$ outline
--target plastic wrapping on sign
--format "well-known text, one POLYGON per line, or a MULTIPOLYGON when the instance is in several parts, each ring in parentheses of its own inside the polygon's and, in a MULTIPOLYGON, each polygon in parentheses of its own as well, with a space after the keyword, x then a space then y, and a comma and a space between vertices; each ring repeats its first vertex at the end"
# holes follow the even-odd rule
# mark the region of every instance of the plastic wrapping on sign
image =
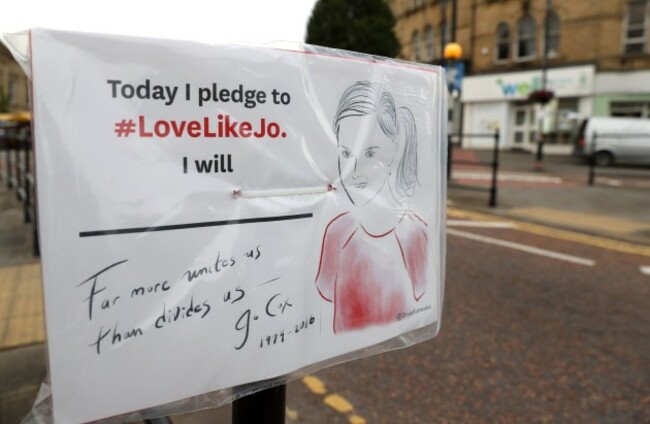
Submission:
POLYGON ((446 87, 443 71, 437 67, 306 45, 297 49, 207 45, 199 43, 41 30, 3 38, 30 77, 37 176, 40 238, 49 367, 49 375, 26 422, 122 422, 219 406, 241 396, 291 380, 327 366, 412 345, 435 336, 440 328, 444 287, 446 170, 446 87))

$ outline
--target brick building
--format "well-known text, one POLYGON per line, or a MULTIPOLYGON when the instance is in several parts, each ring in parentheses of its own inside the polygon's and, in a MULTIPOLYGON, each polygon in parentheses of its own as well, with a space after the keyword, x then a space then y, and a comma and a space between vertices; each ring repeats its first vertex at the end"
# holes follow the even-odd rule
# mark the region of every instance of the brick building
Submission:
POLYGON ((5 112, 23 112, 29 110, 29 103, 26 77, 23 71, 15 61, 8 50, 0 42, 0 113, 5 112))
MULTIPOLYGON (((547 107, 544 125, 551 151, 570 152, 570 134, 581 116, 629 116, 650 118, 650 0, 553 0, 547 16, 548 0, 457 0, 456 40, 462 47, 466 70, 461 92, 463 132, 484 132, 499 128, 506 147, 533 148, 538 127, 536 116, 541 111, 526 101, 528 94, 541 86, 546 38, 548 40, 547 71, 547 87, 554 91, 556 98, 547 107)), ((443 47, 452 37, 452 0, 388 0, 397 19, 396 34, 402 46, 400 58, 431 63, 441 63, 443 47)))

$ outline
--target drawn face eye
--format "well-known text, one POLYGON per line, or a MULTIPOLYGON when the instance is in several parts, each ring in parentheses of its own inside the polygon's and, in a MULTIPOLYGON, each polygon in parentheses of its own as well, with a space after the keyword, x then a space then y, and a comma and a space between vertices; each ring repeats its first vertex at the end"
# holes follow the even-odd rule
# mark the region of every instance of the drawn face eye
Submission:
POLYGON ((365 156, 368 158, 372 158, 376 156, 376 152, 373 150, 368 150, 365 152, 365 156))
POLYGON ((351 152, 348 150, 342 150, 341 152, 341 156, 346 159, 351 157, 351 152))

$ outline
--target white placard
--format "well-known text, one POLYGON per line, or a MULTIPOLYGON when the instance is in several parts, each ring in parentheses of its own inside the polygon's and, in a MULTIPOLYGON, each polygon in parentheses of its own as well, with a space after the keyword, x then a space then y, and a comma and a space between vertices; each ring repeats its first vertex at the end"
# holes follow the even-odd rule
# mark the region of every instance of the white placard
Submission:
POLYGON ((303 52, 251 47, 219 47, 193 43, 37 30, 30 32, 40 228, 48 345, 55 421, 61 423, 92 421, 285 374, 363 349, 428 326, 434 337, 441 315, 444 262, 444 158, 445 84, 439 69, 317 51, 303 52))

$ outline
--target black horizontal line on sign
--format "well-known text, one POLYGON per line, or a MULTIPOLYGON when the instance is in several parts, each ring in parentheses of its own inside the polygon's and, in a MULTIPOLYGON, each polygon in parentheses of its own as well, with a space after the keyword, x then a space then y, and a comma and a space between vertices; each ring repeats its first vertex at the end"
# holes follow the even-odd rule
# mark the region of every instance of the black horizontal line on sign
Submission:
POLYGON ((88 231, 79 233, 79 238, 90 237, 125 234, 175 230, 199 228, 220 226, 235 225, 258 223, 284 221, 311 218, 314 216, 311 212, 306 214, 289 215, 279 216, 252 218, 218 221, 170 225, 150 227, 129 228, 108 230, 88 231))

